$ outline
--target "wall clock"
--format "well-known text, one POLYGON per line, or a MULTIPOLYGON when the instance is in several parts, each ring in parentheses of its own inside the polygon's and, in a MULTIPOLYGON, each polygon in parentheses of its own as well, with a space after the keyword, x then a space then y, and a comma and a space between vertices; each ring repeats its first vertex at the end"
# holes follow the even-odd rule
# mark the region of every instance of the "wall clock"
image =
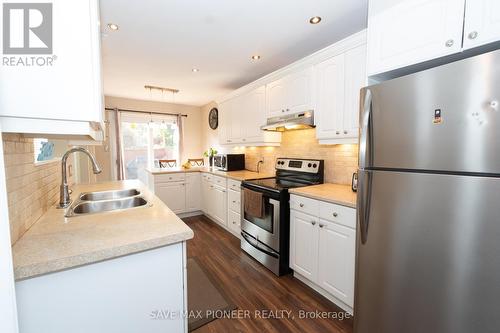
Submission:
POLYGON ((214 130, 217 129, 218 125, 218 109, 216 108, 212 108, 209 113, 209 118, 208 116, 209 124, 210 128, 214 130))

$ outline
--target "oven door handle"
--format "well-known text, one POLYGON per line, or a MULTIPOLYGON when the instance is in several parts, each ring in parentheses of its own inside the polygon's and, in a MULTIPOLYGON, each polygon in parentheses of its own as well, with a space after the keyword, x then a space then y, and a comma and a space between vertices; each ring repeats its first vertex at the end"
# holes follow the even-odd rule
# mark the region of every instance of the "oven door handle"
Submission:
POLYGON ((249 244, 258 250, 266 254, 275 258, 279 258, 279 255, 276 253, 268 251, 258 246, 258 242, 257 240, 255 244, 251 242, 250 236, 248 236, 242 232, 241 235, 249 244))

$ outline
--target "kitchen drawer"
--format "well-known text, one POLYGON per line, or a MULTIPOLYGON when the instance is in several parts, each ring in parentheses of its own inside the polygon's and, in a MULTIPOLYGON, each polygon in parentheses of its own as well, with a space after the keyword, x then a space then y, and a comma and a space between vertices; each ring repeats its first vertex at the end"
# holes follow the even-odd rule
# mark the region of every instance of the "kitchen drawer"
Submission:
POLYGON ((156 183, 173 182, 180 181, 184 181, 185 179, 185 173, 173 173, 169 174, 160 174, 154 175, 154 182, 156 183))
POLYGON ((229 189, 228 192, 228 205, 229 209, 236 213, 241 214, 241 194, 240 192, 229 189))
POLYGON ((223 177, 220 176, 210 175, 210 179, 213 184, 218 186, 223 187, 225 188, 227 184, 227 179, 223 177))
POLYGON ((325 220, 334 222, 354 229, 356 228, 356 209, 348 207, 331 203, 324 202, 320 202, 319 215, 320 218, 325 220))
POLYGON ((228 212, 228 227, 234 232, 239 235, 241 231, 241 226, 240 228, 241 223, 241 219, 240 214, 237 213, 230 210, 228 212))
POLYGON ((241 189, 241 182, 236 180, 230 179, 227 180, 228 188, 228 189, 232 190, 237 191, 239 192, 241 189))
POLYGON ((290 208, 310 215, 317 216, 318 216, 319 212, 319 201, 312 199, 300 196, 295 195, 291 195, 290 200, 290 208))

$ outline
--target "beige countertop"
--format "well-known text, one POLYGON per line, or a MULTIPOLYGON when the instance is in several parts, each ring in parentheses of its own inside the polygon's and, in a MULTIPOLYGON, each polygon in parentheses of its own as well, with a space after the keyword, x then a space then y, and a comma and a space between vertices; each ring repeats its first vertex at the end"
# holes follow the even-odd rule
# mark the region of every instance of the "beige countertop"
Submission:
POLYGON ((332 203, 346 206, 356 208, 356 192, 352 192, 351 186, 347 185, 342 185, 329 183, 325 183, 325 184, 309 186, 293 189, 290 190, 290 193, 310 198, 324 201, 332 203))
POLYGON ((188 172, 205 172, 224 177, 232 179, 241 181, 251 179, 259 179, 263 178, 274 177, 274 174, 264 173, 258 173, 254 171, 246 170, 232 171, 226 172, 206 167, 193 167, 188 169, 178 168, 148 168, 145 170, 154 175, 161 174, 177 173, 188 172))
POLYGON ((141 190, 141 195, 148 201, 148 205, 129 209, 65 218, 65 210, 51 207, 12 247, 15 279, 18 280, 75 267, 180 242, 193 238, 193 231, 158 198, 149 191, 140 181, 133 180, 74 186, 72 196, 73 200, 82 192, 135 188, 141 190))

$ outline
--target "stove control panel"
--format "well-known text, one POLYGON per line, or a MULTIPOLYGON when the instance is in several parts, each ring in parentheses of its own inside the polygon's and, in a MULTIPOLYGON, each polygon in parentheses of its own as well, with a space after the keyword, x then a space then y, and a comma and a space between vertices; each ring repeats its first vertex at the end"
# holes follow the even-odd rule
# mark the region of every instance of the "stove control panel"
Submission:
POLYGON ((303 172, 312 173, 318 173, 321 165, 322 161, 318 160, 291 159, 286 158, 278 158, 276 162, 276 170, 283 170, 303 172))

